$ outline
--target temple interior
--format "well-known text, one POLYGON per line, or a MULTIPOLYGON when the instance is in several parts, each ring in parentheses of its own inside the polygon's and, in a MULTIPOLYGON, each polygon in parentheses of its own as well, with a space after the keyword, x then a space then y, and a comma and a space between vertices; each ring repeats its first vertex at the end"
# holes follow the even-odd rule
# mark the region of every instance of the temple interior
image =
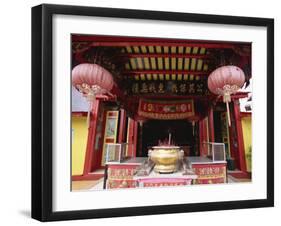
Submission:
POLYGON ((72 38, 72 176, 72 191, 163 186, 188 186, 196 184, 210 184, 251 182, 251 43, 179 39, 132 37, 93 35, 84 35, 74 34, 72 38))

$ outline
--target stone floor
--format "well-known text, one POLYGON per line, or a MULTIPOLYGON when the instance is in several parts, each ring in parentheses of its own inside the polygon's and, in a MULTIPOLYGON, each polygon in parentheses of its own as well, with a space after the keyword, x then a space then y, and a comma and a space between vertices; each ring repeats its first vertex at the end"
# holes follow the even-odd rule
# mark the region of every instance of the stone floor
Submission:
POLYGON ((98 180, 93 180, 77 181, 72 181, 72 191, 77 191, 81 190, 79 191, 86 190, 92 190, 94 188, 102 189, 104 187, 102 186, 96 186, 99 184, 103 185, 103 178, 102 178, 98 180))

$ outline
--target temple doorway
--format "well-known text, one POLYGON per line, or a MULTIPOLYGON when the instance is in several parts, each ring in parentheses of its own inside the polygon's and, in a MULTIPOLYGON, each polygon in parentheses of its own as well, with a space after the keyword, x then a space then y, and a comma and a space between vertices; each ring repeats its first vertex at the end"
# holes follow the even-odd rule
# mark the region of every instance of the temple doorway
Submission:
POLYGON ((184 151, 185 151, 185 155, 195 155, 195 150, 194 152, 196 142, 198 139, 197 137, 198 135, 196 130, 189 121, 185 120, 149 120, 143 124, 140 129, 141 135, 139 138, 139 142, 141 143, 137 152, 138 157, 147 157, 148 150, 153 146, 159 145, 159 142, 163 143, 168 142, 170 132, 171 136, 171 143, 177 146, 181 146, 184 151))

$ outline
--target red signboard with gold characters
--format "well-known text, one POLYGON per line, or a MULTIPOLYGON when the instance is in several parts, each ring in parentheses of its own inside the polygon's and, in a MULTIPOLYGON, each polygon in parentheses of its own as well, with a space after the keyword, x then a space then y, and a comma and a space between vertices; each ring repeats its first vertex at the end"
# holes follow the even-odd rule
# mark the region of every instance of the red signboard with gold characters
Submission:
POLYGON ((137 181, 133 180, 133 175, 135 174, 137 166, 139 165, 130 165, 110 164, 112 165, 108 165, 108 172, 107 185, 107 189, 122 188, 132 188, 136 187, 136 182, 137 181))
POLYGON ((219 163, 217 164, 193 164, 192 167, 195 173, 198 177, 194 182, 196 184, 211 184, 222 183, 226 183, 226 163, 219 163))
POLYGON ((139 116, 141 116, 152 119, 168 120, 179 119, 184 119, 194 115, 194 105, 193 100, 173 101, 158 101, 152 100, 140 99, 138 112, 139 116))

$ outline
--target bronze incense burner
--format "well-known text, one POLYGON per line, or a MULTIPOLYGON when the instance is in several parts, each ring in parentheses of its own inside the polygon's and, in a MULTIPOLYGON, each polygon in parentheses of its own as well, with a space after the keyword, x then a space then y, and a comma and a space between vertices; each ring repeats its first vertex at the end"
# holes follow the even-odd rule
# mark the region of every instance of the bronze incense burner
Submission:
POLYGON ((172 173, 178 171, 179 161, 183 159, 184 153, 178 146, 172 146, 166 145, 168 146, 155 146, 150 150, 149 151, 148 155, 151 160, 155 163, 154 170, 155 172, 162 173, 172 173))

